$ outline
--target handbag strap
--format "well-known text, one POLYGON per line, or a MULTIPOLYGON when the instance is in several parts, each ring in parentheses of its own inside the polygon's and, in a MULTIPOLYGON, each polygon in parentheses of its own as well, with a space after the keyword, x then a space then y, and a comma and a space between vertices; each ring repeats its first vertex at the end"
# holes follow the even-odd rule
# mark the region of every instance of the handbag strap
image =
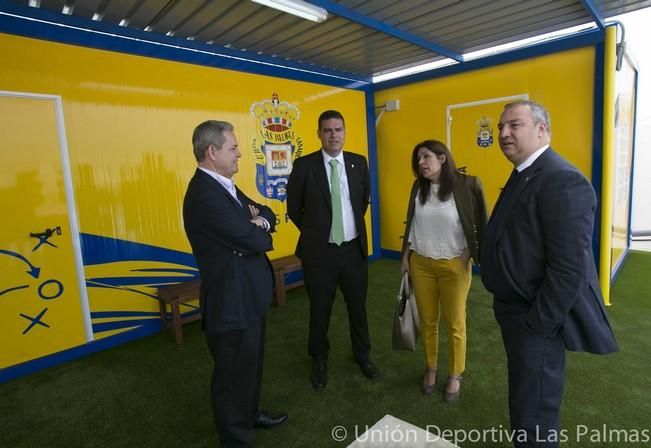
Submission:
POLYGON ((410 294, 410 285, 409 276, 408 272, 404 272, 403 275, 401 283, 401 293, 403 293, 408 297, 410 294))

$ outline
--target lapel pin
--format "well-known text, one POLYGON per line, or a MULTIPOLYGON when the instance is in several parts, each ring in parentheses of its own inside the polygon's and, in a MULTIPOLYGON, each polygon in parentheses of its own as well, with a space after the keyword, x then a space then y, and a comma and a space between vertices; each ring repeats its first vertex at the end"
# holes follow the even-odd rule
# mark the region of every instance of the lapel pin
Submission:
POLYGON ((355 167, 354 164, 351 164, 351 168, 354 168, 355 167))

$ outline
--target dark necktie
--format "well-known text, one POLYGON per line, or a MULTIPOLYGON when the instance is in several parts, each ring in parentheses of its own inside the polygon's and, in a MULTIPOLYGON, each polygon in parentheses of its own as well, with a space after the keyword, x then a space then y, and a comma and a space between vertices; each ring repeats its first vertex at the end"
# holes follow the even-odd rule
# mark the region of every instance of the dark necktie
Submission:
POLYGON ((519 177, 519 173, 517 169, 513 169, 513 170, 505 185, 501 190, 500 194, 496 202, 495 209, 498 207, 504 196, 506 192, 515 182, 518 178, 519 177))

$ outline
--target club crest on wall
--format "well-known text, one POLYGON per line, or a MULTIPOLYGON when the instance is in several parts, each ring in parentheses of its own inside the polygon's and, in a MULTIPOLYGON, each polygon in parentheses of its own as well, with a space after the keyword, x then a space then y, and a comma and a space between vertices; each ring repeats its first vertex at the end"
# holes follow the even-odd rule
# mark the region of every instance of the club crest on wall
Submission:
POLYGON ((293 132, 292 126, 300 117, 300 111, 296 106, 280 100, 278 94, 273 93, 271 100, 267 99, 253 104, 250 109, 251 114, 255 116, 257 130, 256 135, 252 140, 252 148, 256 161, 256 186, 261 195, 268 199, 274 199, 284 202, 286 198, 286 187, 289 175, 292 170, 294 160, 301 155, 303 148, 303 140, 293 132))
POLYGON ((486 148, 492 146, 493 142, 493 134, 492 123, 490 118, 484 116, 480 120, 476 122, 477 127, 476 136, 476 142, 479 147, 486 148))

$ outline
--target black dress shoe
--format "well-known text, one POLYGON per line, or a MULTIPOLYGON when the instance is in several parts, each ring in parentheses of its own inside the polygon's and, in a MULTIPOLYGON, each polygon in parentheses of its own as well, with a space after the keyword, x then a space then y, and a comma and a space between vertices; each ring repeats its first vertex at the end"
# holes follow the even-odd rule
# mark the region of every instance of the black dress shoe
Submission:
POLYGON ((357 361, 357 365, 358 364, 362 372, 367 378, 372 379, 379 379, 380 375, 379 369, 375 366, 373 362, 369 360, 363 361, 357 361))
POLYGON ((315 358, 313 364, 310 378, 313 388, 317 390, 321 390, 325 388, 328 380, 327 375, 327 363, 325 359, 321 359, 315 358))
POLYGON ((255 428, 270 429, 282 424, 288 419, 288 415, 285 413, 280 413, 279 415, 275 416, 270 415, 263 411, 259 411, 255 417, 253 426, 255 428))

